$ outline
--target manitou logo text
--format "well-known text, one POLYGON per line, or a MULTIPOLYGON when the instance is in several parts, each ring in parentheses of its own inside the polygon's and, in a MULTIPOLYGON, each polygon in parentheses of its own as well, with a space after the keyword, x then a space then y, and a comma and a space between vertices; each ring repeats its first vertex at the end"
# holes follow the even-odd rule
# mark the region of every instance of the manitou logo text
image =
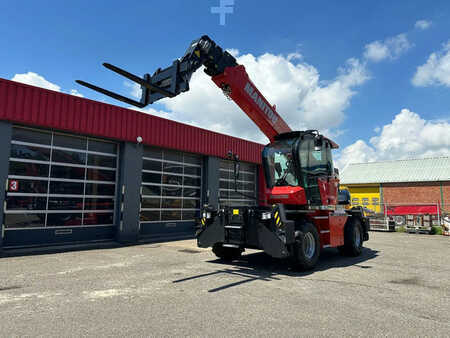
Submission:
POLYGON ((278 118, 277 116, 272 109, 268 106, 257 92, 249 82, 248 81, 245 87, 245 90, 254 101, 259 107, 267 116, 271 121, 274 125, 277 122, 278 118))

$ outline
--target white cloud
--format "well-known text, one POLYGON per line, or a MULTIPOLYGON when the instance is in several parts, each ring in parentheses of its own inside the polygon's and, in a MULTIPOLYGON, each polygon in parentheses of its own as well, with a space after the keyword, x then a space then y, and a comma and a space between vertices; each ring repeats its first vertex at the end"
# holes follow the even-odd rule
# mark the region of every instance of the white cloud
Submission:
POLYGON ((368 144, 362 140, 358 140, 354 143, 342 150, 337 161, 338 166, 342 168, 349 163, 354 163, 411 158, 419 158, 437 156, 450 156, 450 124, 447 120, 436 121, 426 120, 420 117, 418 114, 407 109, 402 109, 400 113, 395 116, 392 122, 382 127, 379 135, 371 138, 368 144))
POLYGON ((75 89, 71 89, 70 92, 70 94, 76 96, 80 97, 84 97, 84 95, 80 93, 75 89))
POLYGON ((335 165, 341 170, 343 170, 347 164, 352 163, 372 162, 377 160, 377 155, 374 148, 366 144, 366 142, 362 140, 357 140, 356 142, 348 146, 343 149, 338 156, 335 156, 335 165))
POLYGON ((390 54, 389 49, 385 44, 379 41, 375 41, 371 43, 366 45, 364 54, 365 58, 374 62, 378 62, 385 59, 389 57, 390 54))
POLYGON ((378 40, 368 44, 365 47, 364 57, 368 60, 374 62, 379 62, 386 59, 394 60, 403 54, 410 49, 413 45, 409 41, 406 34, 403 33, 396 36, 388 38, 383 41, 378 40))
POLYGON ((132 96, 135 98, 141 98, 142 92, 141 86, 139 84, 125 80, 123 83, 125 87, 129 88, 130 94, 132 96))
POLYGON ((298 52, 293 52, 295 53, 291 53, 287 55, 287 59, 288 61, 301 60, 303 58, 302 54, 301 54, 298 52))
POLYGON ((417 22, 416 20, 415 27, 416 29, 425 30, 429 28, 431 26, 432 22, 427 20, 418 20, 417 22))
POLYGON ((226 51, 232 55, 234 57, 238 57, 239 54, 239 50, 237 49, 232 48, 230 49, 226 49, 226 51))
MULTIPOLYGON (((365 66, 356 59, 349 59, 344 67, 340 68, 335 79, 326 83, 321 82, 318 70, 313 66, 306 63, 295 63, 299 55, 284 56, 267 53, 257 57, 250 54, 242 55, 237 58, 238 63, 244 65, 251 79, 272 105, 276 104, 278 112, 294 130, 308 129, 331 130, 339 126, 345 117, 344 111, 348 106, 357 86, 361 85, 369 78, 365 66)), ((265 137, 235 103, 226 99, 222 92, 203 71, 200 70, 193 74, 190 84, 190 91, 173 98, 159 101, 162 108, 160 112, 171 119, 208 129, 259 142, 268 142, 265 137)), ((136 96, 136 87, 131 86, 131 94, 136 96)))
POLYGON ((10 80, 23 83, 43 88, 59 92, 61 91, 61 87, 48 81, 42 76, 37 74, 38 73, 31 72, 27 72, 29 73, 19 74, 15 74, 13 78, 10 80))
POLYGON ((164 118, 168 119, 172 119, 171 115, 168 112, 160 110, 155 109, 151 107, 141 108, 140 108, 133 106, 129 106, 125 108, 134 110, 148 114, 153 115, 164 118))
POLYGON ((437 52, 432 53, 429 57, 426 63, 418 67, 416 72, 412 80, 412 84, 415 86, 419 86, 442 85, 450 87, 450 40, 444 44, 442 50, 437 52))
MULTIPOLYGON (((61 92, 61 87, 55 84, 50 82, 40 75, 36 73, 32 72, 21 74, 15 74, 11 80, 14 81, 27 84, 34 86, 43 88, 59 92, 61 92)), ((69 94, 80 97, 84 97, 84 95, 79 92, 75 89, 71 89, 69 94)))

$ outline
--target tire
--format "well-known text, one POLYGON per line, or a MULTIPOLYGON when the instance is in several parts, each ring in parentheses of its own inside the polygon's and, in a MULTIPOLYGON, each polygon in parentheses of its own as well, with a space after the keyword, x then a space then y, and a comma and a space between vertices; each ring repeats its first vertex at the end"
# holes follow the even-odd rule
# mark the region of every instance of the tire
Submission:
POLYGON ((394 216, 394 220, 396 225, 399 226, 405 225, 406 223, 405 216, 394 216))
POLYGON ((355 257, 360 255, 362 252, 363 235, 363 231, 360 219, 354 216, 350 218, 344 229, 344 246, 337 247, 342 255, 355 257))
POLYGON ((223 247, 222 243, 216 243, 215 245, 214 243, 212 250, 213 252, 217 257, 226 261, 232 261, 240 258, 243 250, 239 248, 235 248, 223 247))
POLYGON ((299 230, 295 232, 295 242, 294 246, 293 255, 294 265, 296 269, 303 270, 309 270, 313 268, 316 264, 319 258, 320 252, 320 240, 318 232, 315 226, 310 223, 306 223, 299 226, 299 230))

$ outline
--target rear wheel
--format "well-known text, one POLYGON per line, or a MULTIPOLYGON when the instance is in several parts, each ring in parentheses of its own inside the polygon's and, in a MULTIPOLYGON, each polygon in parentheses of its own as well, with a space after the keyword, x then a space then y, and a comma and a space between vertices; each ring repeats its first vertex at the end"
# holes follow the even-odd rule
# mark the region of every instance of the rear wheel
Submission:
POLYGON ((395 216, 394 219, 395 223, 397 226, 401 226, 406 224, 405 216, 395 216))
POLYGON ((318 232, 316 228, 310 223, 307 223, 300 225, 299 230, 295 233, 294 256, 294 261, 295 267, 301 270, 308 270, 313 268, 316 264, 318 260, 320 253, 320 241, 318 232))
POLYGON ((215 245, 214 243, 212 250, 215 255, 219 258, 228 261, 232 261, 240 258, 243 250, 239 248, 223 247, 223 243, 216 243, 215 245))
POLYGON ((349 256, 358 256, 362 253, 363 233, 360 219, 356 217, 349 218, 349 223, 345 226, 344 233, 344 245, 338 248, 341 254, 349 256))

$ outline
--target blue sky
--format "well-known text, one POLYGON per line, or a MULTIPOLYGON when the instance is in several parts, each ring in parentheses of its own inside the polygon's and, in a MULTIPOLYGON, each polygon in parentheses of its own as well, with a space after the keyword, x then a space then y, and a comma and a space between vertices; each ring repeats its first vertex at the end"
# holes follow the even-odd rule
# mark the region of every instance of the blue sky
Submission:
MULTIPOLYGON (((339 164, 410 157, 450 155, 450 5, 447 1, 381 1, 373 2, 351 1, 326 1, 322 2, 234 0, 233 13, 226 16, 226 25, 219 25, 219 15, 210 13, 210 7, 218 6, 220 0, 203 1, 109 1, 56 1, 4 1, 0 3, 0 77, 36 84, 69 93, 73 90, 87 98, 119 104, 74 83, 74 79, 83 79, 129 95, 135 88, 125 85, 123 79, 100 67, 105 60, 137 74, 152 73, 156 68, 167 66, 176 58, 182 56, 190 41, 207 33, 223 48, 233 49, 263 93, 294 128, 319 128, 336 138, 342 149, 338 156, 339 164)), ((205 75, 199 72, 192 81, 192 93, 184 94, 171 102, 162 102, 150 108, 146 112, 262 142, 266 141, 242 112, 231 106, 205 75), (229 111, 229 116, 221 119, 229 111)))

